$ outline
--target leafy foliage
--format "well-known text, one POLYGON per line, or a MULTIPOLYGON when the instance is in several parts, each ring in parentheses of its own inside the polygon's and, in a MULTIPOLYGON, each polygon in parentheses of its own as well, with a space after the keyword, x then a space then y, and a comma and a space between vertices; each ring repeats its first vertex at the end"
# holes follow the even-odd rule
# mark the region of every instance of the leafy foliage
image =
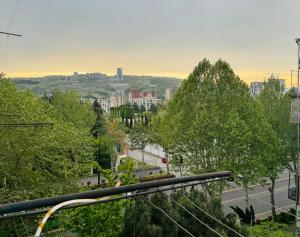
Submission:
POLYGON ((247 207, 244 212, 241 208, 240 209, 237 205, 236 207, 232 206, 230 207, 238 216, 242 224, 247 225, 254 225, 255 221, 255 213, 252 205, 250 205, 250 208, 247 207))
MULTIPOLYGON (((78 208, 68 211, 63 215, 61 219, 64 227, 65 228, 79 235, 79 237, 97 236, 106 237, 115 237, 120 236, 124 226, 125 212, 125 208, 129 205, 129 201, 125 200, 119 200, 121 201, 112 202, 91 206, 78 208)), ((137 180, 133 177, 132 172, 133 167, 134 166, 130 165, 127 173, 123 174, 119 176, 114 176, 110 170, 104 170, 99 167, 101 169, 101 173, 103 173, 108 181, 109 186, 114 186, 115 181, 120 179, 122 185, 131 184, 135 183, 137 180)))
POLYGON ((210 198, 206 195, 198 191, 193 191, 190 193, 186 193, 182 191, 173 193, 170 197, 163 193, 159 193, 149 197, 141 197, 132 202, 131 206, 127 208, 123 236, 150 236, 175 236, 183 236, 181 237, 189 236, 183 230, 178 227, 167 217, 159 210, 154 207, 150 204, 150 200, 155 205, 159 207, 177 222, 196 236, 211 237, 216 236, 208 228, 201 224, 188 213, 174 202, 171 200, 175 200, 192 212, 195 216, 226 237, 228 233, 213 220, 207 216, 202 212, 197 210, 182 194, 187 195, 189 199, 202 209, 210 213, 223 222, 238 230, 238 228, 231 223, 224 217, 220 200, 216 198, 210 198))
POLYGON ((274 223, 268 222, 264 222, 262 223, 249 228, 248 230, 249 232, 249 237, 256 237, 260 236, 269 237, 292 237, 294 236, 291 232, 287 231, 287 226, 283 224, 274 223))
POLYGON ((57 116, 56 108, 47 102, 35 96, 29 91, 22 92, 18 90, 7 80, 2 79, 0 82, 0 121, 3 123, 24 123, 47 122, 55 123, 53 127, 13 128, 0 128, 0 188, 1 192, 0 199, 0 203, 35 198, 68 192, 74 189, 77 185, 77 180, 80 175, 87 172, 90 166, 91 148, 92 143, 90 138, 83 129, 77 128, 70 122, 57 116))
MULTIPOLYGON (((211 64, 208 60, 205 59, 196 66, 194 70, 182 84, 169 104, 163 119, 167 122, 163 131, 164 143, 167 144, 170 152, 180 157, 183 157, 189 173, 197 173, 210 172, 224 169, 233 171, 235 175, 243 175, 243 186, 247 187, 249 183, 258 181, 265 175, 263 166, 261 161, 273 155, 276 151, 275 147, 278 143, 276 135, 264 115, 261 108, 250 94, 247 85, 238 78, 228 64, 222 60, 218 60, 215 64, 211 64)), ((207 190, 212 196, 215 191, 222 192, 222 185, 218 186, 212 185, 207 190)))
POLYGON ((50 99, 50 103, 54 106, 56 112, 56 116, 62 118, 66 122, 71 122, 75 127, 88 130, 92 127, 93 121, 95 120, 95 116, 89 103, 87 102, 80 102, 80 96, 76 92, 71 90, 64 91, 66 92, 55 91, 50 99))

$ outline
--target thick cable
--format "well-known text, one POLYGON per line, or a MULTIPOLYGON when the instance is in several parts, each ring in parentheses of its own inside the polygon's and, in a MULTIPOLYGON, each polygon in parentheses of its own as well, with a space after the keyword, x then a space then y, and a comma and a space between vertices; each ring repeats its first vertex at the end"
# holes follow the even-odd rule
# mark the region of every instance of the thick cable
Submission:
POLYGON ((173 199, 172 198, 170 199, 174 202, 187 212, 193 217, 200 223, 206 227, 211 231, 220 237, 224 237, 222 235, 209 226, 198 218, 186 208, 184 206, 173 199))
MULTIPOLYGON (((71 205, 62 208, 56 211, 66 210, 67 209, 74 208, 91 205, 95 205, 104 203, 108 202, 117 201, 124 199, 127 199, 135 197, 140 196, 161 192, 177 189, 185 187, 198 185, 201 184, 208 182, 206 181, 198 181, 200 182, 188 183, 183 185, 177 186, 172 186, 167 188, 163 188, 154 190, 138 192, 124 196, 117 197, 108 199, 95 202, 79 204, 71 205)), ((28 212, 23 212, 25 211, 14 213, 8 214, 0 216, 0 220, 3 219, 11 218, 21 216, 35 215, 43 213, 45 213, 50 209, 46 208, 48 209, 41 209, 28 212)), ((210 182, 214 182, 223 180, 226 178, 219 178, 212 181, 210 182)))
MULTIPOLYGON (((72 204, 87 203, 103 200, 110 198, 108 197, 102 197, 104 198, 86 199, 79 199, 71 200, 60 203, 49 209, 39 224, 38 228, 34 236, 35 237, 40 237, 41 235, 41 233, 47 221, 53 213, 59 209, 65 206, 72 205, 72 204)), ((114 187, 118 187, 122 184, 121 183, 119 180, 114 187)))
POLYGON ((159 210, 166 216, 175 224, 189 235, 193 237, 195 237, 194 235, 182 226, 171 217, 162 209, 151 202, 151 200, 148 200, 149 203, 154 207, 159 210))
POLYGON ((199 210, 206 214, 208 216, 212 219, 214 220, 225 227, 229 230, 230 230, 236 234, 241 237, 245 237, 244 236, 224 223, 222 222, 218 219, 207 212, 201 208, 193 202, 184 194, 182 195, 195 207, 199 210))

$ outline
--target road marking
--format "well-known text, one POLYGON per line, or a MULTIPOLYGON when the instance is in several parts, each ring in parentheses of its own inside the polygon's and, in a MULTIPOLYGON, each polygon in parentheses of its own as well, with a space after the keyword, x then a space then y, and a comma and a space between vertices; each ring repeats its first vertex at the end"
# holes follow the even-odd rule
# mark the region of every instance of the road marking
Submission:
MULTIPOLYGON (((275 208, 280 210, 277 211, 281 212, 280 209, 283 209, 289 208, 295 206, 295 204, 291 204, 293 205, 289 205, 284 207, 277 207, 275 208)), ((272 210, 264 212, 256 214, 254 215, 257 216, 258 216, 272 212, 270 211, 272 210)))
MULTIPOLYGON (((232 192, 241 190, 244 188, 235 188, 235 189, 224 191, 222 192, 225 193, 232 192)), ((278 182, 290 179, 288 178, 284 178, 276 180, 275 184, 278 182)), ((260 184, 256 184, 254 185, 250 185, 249 188, 250 188, 258 186, 265 187, 260 184)), ((291 179, 295 179, 293 178, 291 177, 291 179)))
MULTIPOLYGON (((244 196, 241 197, 229 200, 223 201, 222 202, 223 204, 226 203, 234 201, 241 199, 243 199, 246 197, 244 196)), ((264 192, 254 193, 256 194, 251 194, 249 195, 249 199, 251 199, 251 196, 255 196, 266 193, 269 193, 269 191, 262 191, 264 192)), ((274 189, 274 192, 284 190, 288 188, 287 185, 286 187, 278 188, 279 189, 274 189)))

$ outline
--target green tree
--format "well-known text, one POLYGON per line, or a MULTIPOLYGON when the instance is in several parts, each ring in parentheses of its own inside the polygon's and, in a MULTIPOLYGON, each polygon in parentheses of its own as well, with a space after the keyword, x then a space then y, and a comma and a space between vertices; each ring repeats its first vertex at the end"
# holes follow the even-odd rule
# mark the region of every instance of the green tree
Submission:
MULTIPOLYGON (((78 191, 80 178, 85 175, 89 174, 92 164, 92 139, 87 133, 85 129, 77 127, 72 123, 57 115, 56 108, 43 99, 39 98, 29 91, 19 91, 9 80, 0 79, 0 123, 53 123, 53 127, 47 126, 43 127, 39 126, 33 127, 0 127, 0 203, 7 203, 69 193, 78 191)), ((1 221, 0 226, 1 230, 7 228, 13 230, 13 236, 18 235, 14 230, 14 227, 10 225, 9 221, 1 221)), ((37 224, 29 217, 25 222, 29 224, 37 224)))
MULTIPOLYGON (((106 122, 104 116, 103 110, 102 110, 101 106, 97 100, 95 100, 93 104, 93 109, 96 115, 96 120, 91 130, 91 133, 96 140, 95 145, 95 159, 99 166, 100 165, 104 166, 101 168, 107 168, 111 167, 112 144, 107 136, 105 140, 103 140, 103 136, 107 133, 106 126, 106 122)), ((99 171, 98 170, 97 174, 98 181, 97 182, 99 186, 101 182, 101 175, 99 171)))
POLYGON ((93 104, 93 109, 96 115, 96 120, 93 126, 90 127, 92 127, 91 131, 92 135, 96 138, 98 138, 106 134, 106 122, 104 116, 103 110, 102 110, 101 106, 97 100, 95 100, 93 104))
MULTIPOLYGON (((260 180, 263 168, 261 162, 271 152, 268 138, 273 136, 273 132, 267 122, 259 106, 249 92, 248 86, 236 76, 228 64, 222 60, 218 60, 215 64, 211 64, 208 60, 205 59, 196 66, 194 70, 184 82, 168 105, 166 113, 166 121, 169 121, 168 127, 167 138, 171 142, 170 149, 174 153, 183 157, 190 173, 201 173, 227 169, 233 171, 235 175, 243 175, 242 183, 247 194, 249 184, 260 180)), ((225 183, 221 183, 218 185, 205 185, 207 191, 211 196, 217 191, 222 192, 225 183)), ((246 201, 248 205, 248 195, 246 195, 246 201)))
POLYGON ((275 181, 279 176, 279 174, 283 171, 284 167, 288 165, 288 148, 284 146, 290 144, 287 142, 289 135, 288 133, 290 129, 288 129, 289 125, 289 108, 290 110, 289 102, 284 94, 284 88, 281 87, 279 81, 271 77, 267 82, 264 83, 264 88, 258 98, 258 102, 262 105, 263 112, 268 121, 271 126, 270 130, 271 129, 275 132, 273 137, 269 137, 269 143, 270 147, 268 156, 262 160, 263 165, 264 169, 265 176, 269 178, 271 182, 271 186, 269 187, 270 195, 270 199, 272 206, 272 220, 274 223, 276 214, 275 207, 275 197, 274 193, 275 185, 275 181))
POLYGON ((80 97, 77 92, 70 90, 64 91, 66 92, 56 91, 54 92, 50 102, 55 109, 57 116, 62 118, 66 122, 70 122, 74 124, 78 128, 89 130, 95 120, 95 116, 89 102, 81 102, 80 97))
POLYGON ((178 191, 168 195, 161 193, 155 194, 150 197, 142 197, 136 198, 126 210, 124 230, 122 236, 134 236, 138 237, 143 236, 180 236, 185 237, 190 236, 177 226, 165 215, 158 209, 151 205, 150 201, 155 205, 159 207, 167 213, 171 217, 182 226, 187 229, 196 236, 203 237, 213 237, 217 235, 200 223, 181 207, 172 200, 174 200, 182 205, 205 223, 224 236, 237 236, 231 232, 223 228, 215 221, 194 207, 185 196, 203 210, 211 214, 215 217, 238 231, 240 231, 237 227, 224 217, 224 216, 220 199, 216 198, 212 198, 201 192, 193 190, 189 193, 182 191, 178 191))
POLYGON ((151 120, 150 127, 150 142, 154 144, 156 144, 162 147, 166 155, 167 163, 166 161, 167 173, 171 172, 169 170, 169 151, 172 143, 171 142, 168 138, 169 138, 168 133, 168 119, 167 121, 164 113, 159 115, 154 116, 151 120))
POLYGON ((141 124, 137 124, 129 131, 130 147, 132 149, 136 149, 141 151, 142 155, 142 161, 145 162, 144 159, 144 150, 147 144, 149 144, 150 140, 149 132, 146 127, 141 124))

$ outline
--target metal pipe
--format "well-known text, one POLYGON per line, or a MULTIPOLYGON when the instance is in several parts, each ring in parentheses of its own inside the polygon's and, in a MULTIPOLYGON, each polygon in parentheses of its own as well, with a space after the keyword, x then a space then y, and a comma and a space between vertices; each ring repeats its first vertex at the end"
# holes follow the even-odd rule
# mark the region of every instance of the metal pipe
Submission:
MULTIPOLYGON (((146 191, 133 193, 134 194, 128 194, 124 196, 121 196, 107 199, 94 202, 78 204, 70 205, 62 208, 56 211, 60 211, 68 209, 86 206, 95 205, 114 201, 118 201, 123 199, 127 199, 140 196, 147 195, 160 192, 163 192, 186 187, 200 185, 198 184, 203 184, 209 182, 214 182, 226 180, 229 178, 217 178, 213 180, 212 180, 193 182, 195 183, 189 183, 178 186, 171 186, 166 188, 162 188, 153 190, 146 191)), ((0 220, 2 219, 6 219, 23 216, 34 215, 45 213, 50 209, 48 208, 44 208, 46 209, 34 210, 35 211, 21 212, 13 213, 0 216, 0 220)))
POLYGON ((179 178, 174 178, 162 180, 141 183, 124 186, 119 187, 107 188, 104 189, 72 194, 46 198, 32 200, 19 202, 15 203, 5 204, 0 206, 0 215, 16 212, 52 206, 59 204, 59 203, 75 199, 82 199, 97 198, 136 191, 141 190, 160 187, 161 186, 165 186, 172 185, 189 182, 209 180, 212 181, 217 178, 231 178, 233 174, 229 171, 225 171, 221 172, 209 173, 198 175, 179 178))

